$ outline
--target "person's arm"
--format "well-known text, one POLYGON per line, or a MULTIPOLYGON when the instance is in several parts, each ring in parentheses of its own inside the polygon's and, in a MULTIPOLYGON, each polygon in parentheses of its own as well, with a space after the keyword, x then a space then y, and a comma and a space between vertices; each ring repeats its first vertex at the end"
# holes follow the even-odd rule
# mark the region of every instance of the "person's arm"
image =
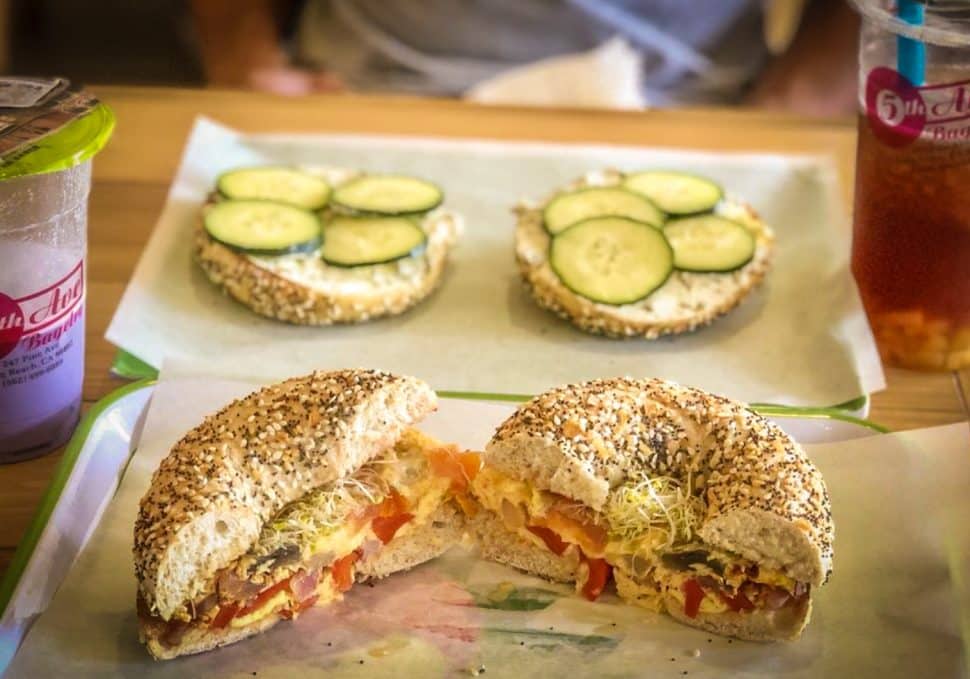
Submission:
POLYGON ((857 91, 857 52, 859 28, 859 17, 845 0, 816 0, 809 3, 794 41, 783 53, 773 58, 756 82, 747 99, 747 104, 774 109, 782 109, 809 115, 848 115, 855 112, 857 91))
POLYGON ((333 74, 294 67, 281 45, 276 16, 277 3, 272 0, 191 0, 191 10, 197 31, 200 50, 208 84, 217 87, 254 89, 292 95, 341 89, 341 82, 333 74))

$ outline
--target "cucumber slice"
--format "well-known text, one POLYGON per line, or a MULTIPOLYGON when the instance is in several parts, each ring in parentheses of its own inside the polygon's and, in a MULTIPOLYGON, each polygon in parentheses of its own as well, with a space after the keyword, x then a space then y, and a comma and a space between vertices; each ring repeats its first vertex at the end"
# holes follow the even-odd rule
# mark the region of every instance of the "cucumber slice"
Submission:
POLYGON ((425 212, 438 206, 443 201, 443 193, 437 186, 424 180, 412 177, 395 175, 367 175, 350 181, 336 188, 333 195, 333 203, 356 212, 391 215, 404 215, 425 212))
POLYGON ((292 168, 282 167, 252 167, 233 170, 221 175, 217 181, 217 187, 220 193, 227 198, 241 200, 268 200, 288 204, 308 210, 316 210, 322 208, 328 201, 331 191, 329 184, 322 178, 292 168))
POLYGON ((212 238, 228 246, 254 254, 276 255, 315 250, 319 246, 321 238, 321 225, 319 219, 314 213, 285 204, 261 200, 227 200, 210 205, 204 214, 204 227, 212 238))
POLYGON ((550 249, 550 265, 562 282, 575 293, 593 301, 611 305, 625 305, 642 299, 665 283, 673 268, 673 253, 662 231, 647 224, 620 217, 596 217, 577 223, 554 237, 550 249))
POLYGON ((413 254, 424 246, 427 238, 425 233, 414 220, 403 217, 361 217, 339 216, 332 219, 324 228, 325 240, 320 256, 329 264, 344 267, 352 267, 390 262, 413 254))
POLYGON ((720 186, 707 178, 686 173, 671 171, 652 170, 630 174, 624 179, 623 186, 628 189, 644 196, 666 213, 674 215, 688 215, 707 211, 713 208, 722 198, 723 192, 720 186))
POLYGON ((642 196, 622 188, 612 187, 590 187, 558 195, 549 202, 543 213, 545 227, 550 234, 555 235, 575 223, 592 217, 605 216, 620 216, 646 223, 659 228, 665 220, 664 213, 642 196))
POLYGON ((735 270, 747 264, 753 257, 755 250, 755 240, 751 233, 741 224, 716 215, 702 215, 668 221, 663 230, 674 251, 674 267, 681 270, 696 272, 726 272, 735 270))

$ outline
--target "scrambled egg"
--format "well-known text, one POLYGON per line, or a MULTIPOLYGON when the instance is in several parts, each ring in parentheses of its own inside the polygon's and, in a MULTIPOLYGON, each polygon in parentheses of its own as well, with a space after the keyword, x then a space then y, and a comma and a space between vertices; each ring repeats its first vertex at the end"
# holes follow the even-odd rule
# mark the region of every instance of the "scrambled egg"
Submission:
MULTIPOLYGON (((274 555, 295 550, 303 561, 316 554, 329 552, 339 557, 354 551, 370 536, 369 523, 354 520, 363 510, 380 504, 395 493, 404 498, 408 513, 415 517, 401 528, 402 535, 424 521, 443 501, 449 489, 449 481, 429 473, 429 462, 424 452, 436 443, 415 430, 407 430, 391 451, 369 463, 350 476, 314 490, 284 508, 264 526, 258 542, 242 562, 255 563, 256 573, 277 568, 274 555)), ((293 568, 299 567, 299 562, 291 564, 293 568)))
MULTIPOLYGON (((446 498, 450 487, 450 480, 429 473, 429 463, 424 451, 431 440, 414 430, 409 430, 387 455, 370 463, 349 478, 313 492, 284 509, 266 525, 258 543, 246 558, 251 560, 292 544, 298 547, 301 559, 283 566, 274 567, 272 559, 266 564, 270 581, 277 581, 297 571, 306 559, 318 554, 329 554, 339 559, 357 550, 369 539, 376 539, 369 520, 353 520, 354 515, 370 506, 379 505, 395 491, 405 499, 408 513, 414 517, 396 532, 395 537, 405 535, 427 521, 446 498)), ((255 611, 232 619, 230 624, 234 629, 248 626, 289 605, 291 596, 282 590, 266 601, 255 611)), ((326 569, 317 585, 318 605, 329 603, 340 596, 330 571, 326 569)))
POLYGON ((289 597, 286 592, 282 591, 276 594, 268 600, 259 608, 251 613, 233 618, 230 622, 230 627, 235 628, 240 628, 245 627, 259 620, 264 618, 273 612, 278 608, 288 605, 289 601, 289 597))
POLYGON ((753 581, 782 588, 790 592, 794 592, 796 581, 790 577, 779 572, 764 568, 759 568, 758 575, 748 577, 753 581))
MULTIPOLYGON (((238 616, 230 620, 229 626, 233 628, 241 628, 252 624, 289 605, 291 597, 282 590, 262 604, 259 608, 244 616, 238 616)), ((328 604, 341 597, 335 586, 331 573, 329 571, 324 574, 317 586, 316 591, 318 598, 314 605, 319 606, 328 604)))
MULTIPOLYGON (((669 539, 667 531, 646 530, 632 538, 611 534, 603 555, 614 567, 619 569, 635 584, 640 578, 630 571, 631 556, 641 560, 640 577, 646 576, 659 582, 662 591, 669 594, 683 604, 685 599, 682 588, 684 582, 703 574, 721 577, 703 562, 689 570, 680 571, 662 566, 661 558, 669 539)), ((507 501, 520 508, 526 513, 526 522, 546 523, 541 520, 558 497, 553 494, 537 489, 527 482, 512 478, 493 468, 485 466, 479 473, 471 487, 482 506, 504 518, 503 502, 507 501)), ((793 591, 796 583, 793 579, 779 572, 761 567, 757 576, 749 576, 740 568, 725 579, 727 585, 735 587, 745 580, 749 580, 793 591)), ((705 613, 721 613, 731 609, 717 594, 707 593, 701 602, 699 610, 705 613)), ((556 525, 556 531, 567 543, 582 544, 584 539, 567 524, 556 525)), ((638 587, 635 596, 644 598, 644 605, 659 606, 658 596, 652 586, 638 587)), ((506 519, 507 527, 531 542, 544 547, 542 540, 521 526, 509 525, 506 519)), ((727 554, 717 554, 722 562, 738 559, 727 554)))
MULTIPOLYGON (((682 605, 685 604, 685 598, 682 587, 684 582, 695 577, 695 574, 688 571, 683 573, 670 573, 664 580, 662 584, 665 589, 667 594, 678 600, 682 605)), ((705 597, 701 600, 698 611, 702 613, 721 613, 729 610, 728 606, 718 595, 705 592, 705 597)))
POLYGON ((542 515, 548 507, 549 500, 543 497, 544 493, 536 489, 529 483, 510 477, 491 467, 485 466, 480 471, 472 483, 472 489, 480 503, 489 510, 501 514, 502 500, 507 500, 513 504, 523 507, 530 516, 542 515))

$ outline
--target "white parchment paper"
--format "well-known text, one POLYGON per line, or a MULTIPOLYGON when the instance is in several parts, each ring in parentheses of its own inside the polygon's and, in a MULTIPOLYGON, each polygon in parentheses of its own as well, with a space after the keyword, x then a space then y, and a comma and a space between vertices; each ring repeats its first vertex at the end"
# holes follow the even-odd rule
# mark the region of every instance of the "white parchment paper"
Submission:
POLYGON ((206 358, 219 371, 233 368, 235 361, 219 360, 225 353, 240 349, 261 354, 247 369, 270 379, 319 367, 368 366, 422 377, 439 390, 531 394, 557 384, 610 375, 659 376, 729 394, 750 402, 778 402, 796 405, 833 405, 885 387, 880 363, 848 266, 849 241, 832 166, 822 158, 760 155, 703 154, 628 147, 597 147, 369 137, 286 135, 244 136, 203 119, 195 125, 163 212, 106 335, 109 340, 158 368, 164 358, 206 358), (538 199, 586 171, 607 166, 629 169, 654 166, 681 168, 709 175, 752 204, 777 231, 777 258, 766 285, 725 318, 694 334, 652 342, 641 340, 618 341, 587 335, 536 306, 524 290, 514 265, 512 205, 521 198, 538 199), (192 261, 191 234, 200 205, 220 172, 241 165, 266 162, 322 164, 421 175, 444 186, 447 204, 464 214, 468 226, 439 289, 428 300, 402 316, 354 326, 312 328, 291 326, 259 317, 218 291, 192 261))
MULTIPOLYGON (((153 662, 137 641, 131 540, 137 505, 154 469, 173 443, 206 414, 255 387, 252 383, 165 373, 154 395, 141 442, 112 505, 49 608, 35 623, 9 670, 8 677, 292 677, 418 677, 463 676, 484 666, 488 677, 684 677, 854 677, 960 677, 968 671, 970 636, 970 454, 967 424, 963 424, 805 447, 823 472, 831 494, 837 531, 834 576, 817 594, 813 620, 799 642, 766 645, 727 640, 684 627, 662 616, 622 604, 611 594, 592 604, 557 586, 476 559, 457 548, 440 560, 369 586, 357 586, 331 608, 311 610, 294 622, 278 624, 271 632, 214 652, 164 663, 153 662)), ((512 406, 444 399, 440 411, 426 421, 424 430, 470 447, 480 447, 512 406)))

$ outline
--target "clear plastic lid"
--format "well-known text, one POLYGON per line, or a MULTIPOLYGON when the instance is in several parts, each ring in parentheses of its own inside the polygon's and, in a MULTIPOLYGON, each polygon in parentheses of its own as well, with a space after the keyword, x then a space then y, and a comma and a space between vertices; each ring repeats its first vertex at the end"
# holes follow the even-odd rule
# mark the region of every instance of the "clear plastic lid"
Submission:
POLYGON ((110 108, 100 103, 96 108, 87 114, 37 142, 31 150, 17 158, 14 162, 0 166, 0 181, 21 176, 59 171, 72 167, 91 158, 102 149, 111 136, 115 123, 115 117, 110 108))
POLYGON ((949 47, 963 47, 970 46, 970 0, 922 0, 925 18, 921 25, 915 25, 902 20, 897 16, 898 4, 897 0, 851 0, 854 7, 867 19, 875 23, 888 32, 930 44, 949 47))
POLYGON ((111 110, 87 92, 71 90, 65 79, 42 79, 3 77, 0 83, 0 181, 25 176, 60 171, 77 165, 89 159, 104 147, 114 130, 115 119, 111 110))

